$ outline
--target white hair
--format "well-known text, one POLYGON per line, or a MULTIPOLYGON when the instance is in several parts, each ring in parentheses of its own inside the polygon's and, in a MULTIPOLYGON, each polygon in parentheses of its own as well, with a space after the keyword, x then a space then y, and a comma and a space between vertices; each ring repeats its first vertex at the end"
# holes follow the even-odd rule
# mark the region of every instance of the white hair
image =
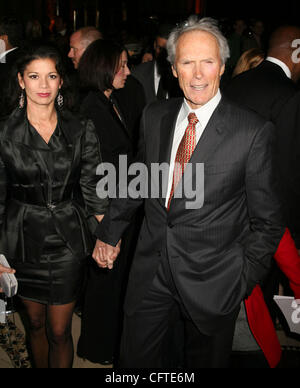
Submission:
POLYGON ((214 19, 210 18, 203 18, 199 20, 197 16, 191 16, 188 20, 172 31, 169 37, 167 44, 168 58, 169 62, 173 65, 175 63, 176 53, 177 44, 180 37, 185 33, 193 31, 202 31, 207 32, 213 35, 216 39, 218 43, 219 47, 222 64, 225 64, 227 60, 230 56, 230 51, 227 40, 220 30, 218 26, 218 22, 214 19))

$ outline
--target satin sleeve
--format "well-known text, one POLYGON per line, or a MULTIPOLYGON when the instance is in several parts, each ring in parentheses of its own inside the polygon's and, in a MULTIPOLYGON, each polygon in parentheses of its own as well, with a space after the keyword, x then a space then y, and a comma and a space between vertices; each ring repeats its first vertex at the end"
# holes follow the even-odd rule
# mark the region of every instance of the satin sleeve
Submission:
POLYGON ((3 223, 4 216, 5 212, 6 203, 7 189, 7 176, 6 169, 4 163, 2 159, 1 152, 0 155, 0 228, 2 227, 3 223))
POLYGON ((100 142, 97 135, 92 120, 87 120, 86 129, 83 138, 81 161, 81 172, 80 185, 85 204, 85 206, 88 216, 97 215, 103 215, 107 209, 108 203, 108 198, 98 198, 96 190, 99 177, 96 175, 97 168, 102 162, 100 147, 100 142))

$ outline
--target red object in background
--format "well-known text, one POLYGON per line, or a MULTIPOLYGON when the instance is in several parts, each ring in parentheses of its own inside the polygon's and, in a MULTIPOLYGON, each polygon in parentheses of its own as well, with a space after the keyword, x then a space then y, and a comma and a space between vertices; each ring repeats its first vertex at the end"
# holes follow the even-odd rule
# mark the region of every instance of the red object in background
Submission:
POLYGON ((198 14, 202 14, 203 10, 204 0, 195 0, 195 13, 198 14))
MULTIPOLYGON (((249 326, 252 333, 258 344, 262 350, 271 368, 276 368, 281 358, 282 352, 280 344, 270 314, 266 305, 262 291, 259 285, 257 286, 247 300, 245 300, 245 304, 249 326)), ((275 261, 282 272, 286 275, 289 280, 290 287, 292 290, 296 299, 300 299, 300 258, 296 246, 288 229, 287 229, 282 239, 274 256, 275 261)))

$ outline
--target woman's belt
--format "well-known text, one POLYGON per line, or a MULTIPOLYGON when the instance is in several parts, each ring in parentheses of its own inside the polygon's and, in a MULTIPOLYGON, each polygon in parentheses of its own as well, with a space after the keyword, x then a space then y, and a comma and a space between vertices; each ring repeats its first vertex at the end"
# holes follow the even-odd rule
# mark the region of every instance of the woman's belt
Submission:
POLYGON ((19 205, 42 209, 47 209, 51 211, 54 211, 62 208, 73 203, 73 199, 65 200, 67 201, 55 202, 35 203, 31 203, 19 200, 19 199, 14 198, 10 198, 9 201, 12 202, 13 202, 19 205))
POLYGON ((25 186, 16 185, 12 186, 9 191, 8 197, 19 201, 26 204, 30 204, 45 207, 47 203, 47 197, 52 199, 48 205, 51 209, 52 201, 55 206, 55 200, 61 202, 71 200, 74 196, 74 184, 70 183, 63 187, 62 186, 56 187, 52 187, 50 191, 51 193, 51 197, 47 195, 48 193, 48 187, 41 188, 41 189, 33 186, 23 187, 25 186))

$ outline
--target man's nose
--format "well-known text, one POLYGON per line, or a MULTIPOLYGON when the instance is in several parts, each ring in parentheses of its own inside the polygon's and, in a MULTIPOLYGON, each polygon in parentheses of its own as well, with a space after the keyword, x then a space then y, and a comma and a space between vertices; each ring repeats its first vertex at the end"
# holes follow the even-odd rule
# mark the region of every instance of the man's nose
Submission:
POLYGON ((202 68, 201 64, 195 64, 194 73, 195 78, 202 78, 202 68))

